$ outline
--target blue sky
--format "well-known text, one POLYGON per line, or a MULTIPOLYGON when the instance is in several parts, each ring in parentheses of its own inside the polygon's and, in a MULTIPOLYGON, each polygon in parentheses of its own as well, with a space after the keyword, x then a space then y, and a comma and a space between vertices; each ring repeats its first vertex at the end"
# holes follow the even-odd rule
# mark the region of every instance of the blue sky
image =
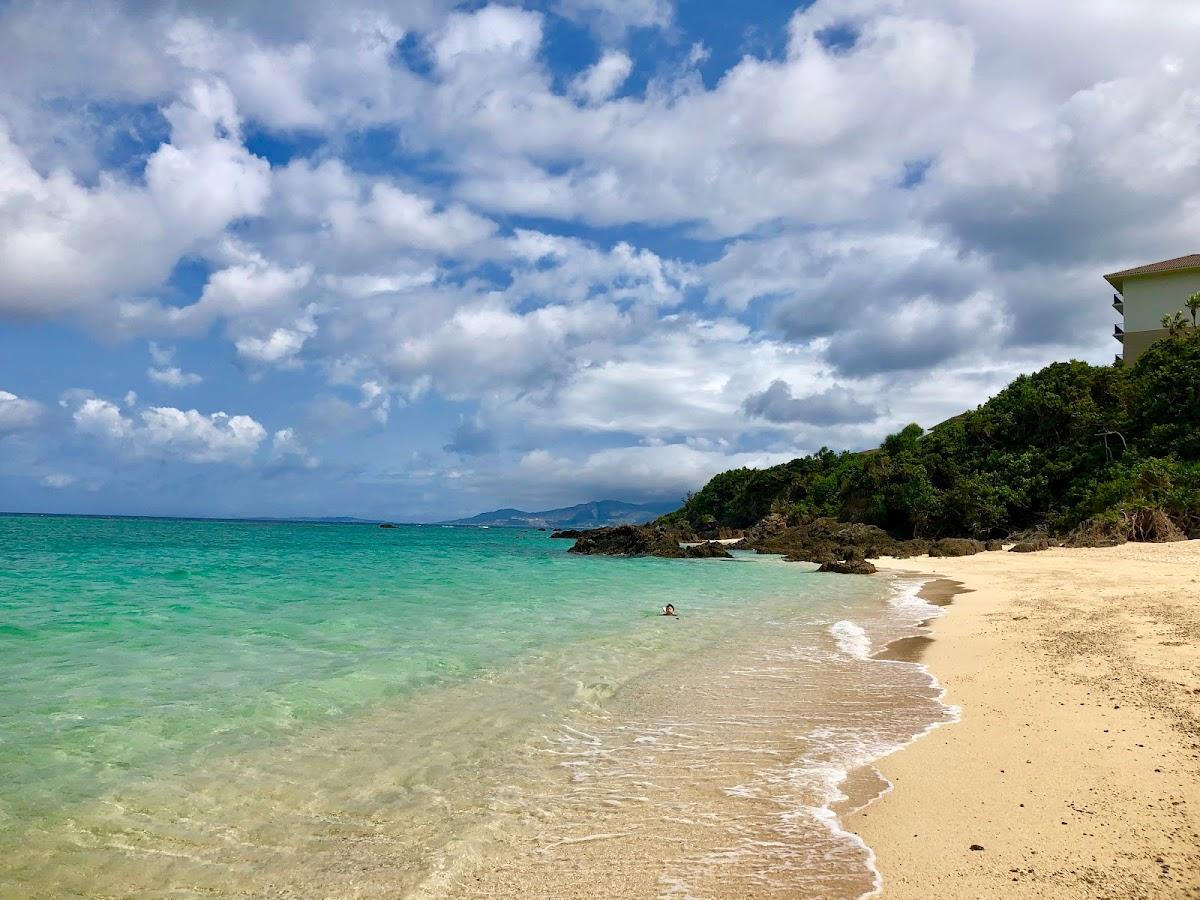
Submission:
POLYGON ((215 515, 349 515, 425 521, 506 505, 539 508, 602 498, 675 499, 726 467, 771 464, 823 446, 865 448, 912 420, 930 426, 1054 358, 1112 359, 1105 270, 1196 251, 1200 141, 1194 3, 1165 1, 1151 18, 1138 3, 858 0, 809 4, 575 0, 522 5, 439 2, 177 3, 0 3, 0 418, 0 510, 215 515))

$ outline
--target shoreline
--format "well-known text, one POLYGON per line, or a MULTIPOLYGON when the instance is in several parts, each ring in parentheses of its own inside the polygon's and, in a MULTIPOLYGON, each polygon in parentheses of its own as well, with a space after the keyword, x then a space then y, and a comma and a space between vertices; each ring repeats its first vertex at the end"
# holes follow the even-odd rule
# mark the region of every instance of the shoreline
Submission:
POLYGON ((870 896, 964 898, 994 893, 1007 897, 1200 897, 1200 541, 1021 554, 990 552, 968 557, 923 559, 929 570, 917 573, 911 560, 881 560, 879 570, 893 576, 927 577, 922 599, 950 608, 925 624, 931 634, 893 641, 874 656, 922 664, 943 688, 944 702, 962 710, 952 728, 935 728, 873 764, 888 784, 872 802, 841 814, 842 827, 870 847, 883 886, 870 896))

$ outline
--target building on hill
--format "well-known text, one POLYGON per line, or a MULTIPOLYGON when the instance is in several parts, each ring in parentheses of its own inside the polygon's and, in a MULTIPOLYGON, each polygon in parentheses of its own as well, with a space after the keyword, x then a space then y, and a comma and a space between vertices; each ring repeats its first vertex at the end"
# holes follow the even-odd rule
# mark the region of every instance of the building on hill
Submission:
POLYGON ((1123 352, 1116 356, 1130 366, 1151 344, 1167 335, 1167 330, 1162 327, 1162 318, 1183 309, 1187 298, 1200 290, 1200 253, 1185 256, 1144 265, 1105 275, 1105 280, 1118 292, 1113 298, 1114 309, 1123 315, 1123 322, 1114 327, 1114 337, 1123 344, 1123 352))

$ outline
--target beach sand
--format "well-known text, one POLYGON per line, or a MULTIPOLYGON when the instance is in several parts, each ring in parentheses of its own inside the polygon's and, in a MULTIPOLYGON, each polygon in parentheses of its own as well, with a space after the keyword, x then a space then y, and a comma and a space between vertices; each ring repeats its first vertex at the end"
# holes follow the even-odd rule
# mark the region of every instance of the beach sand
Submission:
POLYGON ((946 702, 961 706, 961 721, 937 729, 878 764, 895 788, 870 807, 845 817, 845 825, 874 847, 887 898, 1045 897, 1064 898, 1200 897, 1200 541, 1021 554, 995 551, 965 558, 882 561, 894 571, 922 568, 951 580, 931 583, 929 599, 951 602, 946 616, 933 623, 933 640, 914 639, 888 649, 891 655, 926 662, 947 690, 946 702))

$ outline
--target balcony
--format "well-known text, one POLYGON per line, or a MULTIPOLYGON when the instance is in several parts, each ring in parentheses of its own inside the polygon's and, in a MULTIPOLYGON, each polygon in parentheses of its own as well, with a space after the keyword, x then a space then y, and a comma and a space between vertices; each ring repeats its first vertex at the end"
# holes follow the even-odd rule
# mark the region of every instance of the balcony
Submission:
POLYGON ((1113 296, 1112 305, 1115 310, 1123 315, 1123 300, 1119 295, 1115 294, 1113 296))
POLYGON ((1116 340, 1123 343, 1125 334, 1123 328, 1119 325, 1114 325, 1114 333, 1113 335, 1116 340))
POLYGON ((1114 358, 1114 364, 1118 365, 1122 363, 1123 359, 1123 354, 1117 353, 1114 358))

